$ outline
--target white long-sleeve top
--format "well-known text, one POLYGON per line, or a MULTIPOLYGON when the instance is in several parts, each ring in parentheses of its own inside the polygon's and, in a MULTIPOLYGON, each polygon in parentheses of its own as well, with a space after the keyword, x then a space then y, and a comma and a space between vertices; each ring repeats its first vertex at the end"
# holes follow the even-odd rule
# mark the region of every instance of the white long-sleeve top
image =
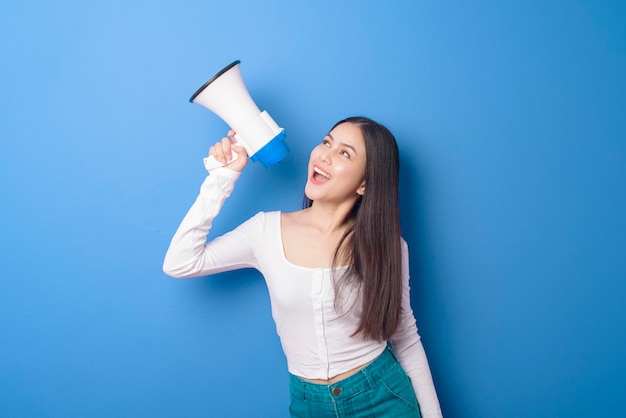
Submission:
MULTIPOLYGON (((163 269, 166 274, 180 278, 198 277, 241 268, 254 268, 261 272, 265 279, 269 292, 273 319, 286 357, 290 373, 308 379, 328 379, 372 361, 384 351, 386 343, 351 335, 357 327, 361 310, 359 304, 353 304, 355 294, 347 295, 342 301, 347 308, 355 306, 346 312, 336 312, 332 268, 312 268, 295 265, 287 260, 282 244, 280 212, 260 212, 232 231, 207 242, 207 236, 213 220, 232 191, 240 173, 224 168, 212 171, 203 183, 198 197, 184 218, 172 239, 164 261, 163 269)), ((408 248, 403 239, 403 276, 402 316, 398 327, 390 342, 396 357, 411 379, 423 418, 431 418, 442 416, 426 356, 419 336, 410 302, 408 248)))

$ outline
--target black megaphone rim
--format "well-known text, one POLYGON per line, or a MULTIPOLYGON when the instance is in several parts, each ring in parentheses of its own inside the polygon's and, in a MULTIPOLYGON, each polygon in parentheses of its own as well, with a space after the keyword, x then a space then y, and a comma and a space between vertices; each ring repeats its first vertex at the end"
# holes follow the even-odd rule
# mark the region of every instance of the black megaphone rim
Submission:
POLYGON ((241 62, 240 60, 236 60, 222 69, 209 80, 204 84, 193 94, 189 100, 189 102, 193 103, 194 99, 205 89, 213 82, 225 73, 235 66, 240 64, 241 62))

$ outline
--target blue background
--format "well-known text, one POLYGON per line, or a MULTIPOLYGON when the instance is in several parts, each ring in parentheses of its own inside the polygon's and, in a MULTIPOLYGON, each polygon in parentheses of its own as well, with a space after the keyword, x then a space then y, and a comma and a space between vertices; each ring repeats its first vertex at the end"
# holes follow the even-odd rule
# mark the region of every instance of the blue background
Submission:
POLYGON ((209 146, 226 132, 227 126, 207 109, 187 103, 190 95, 220 68, 241 58, 243 78, 254 100, 286 129, 291 153, 281 165, 269 170, 251 163, 216 224, 216 233, 225 232, 260 210, 299 209, 309 151, 337 119, 360 113, 385 123, 396 134, 402 154, 402 230, 410 246, 414 306, 445 417, 623 417, 626 336, 626 196, 626 5, 619 1, 435 2, 413 1, 119 1, 3 1, 0 7, 0 193, 1 199, 0 380, 0 416, 7 417, 274 417, 287 416, 288 388, 286 365, 270 314, 268 296, 261 277, 253 270, 177 281, 162 274, 161 263, 172 234, 195 197, 205 173, 201 161, 209 146))

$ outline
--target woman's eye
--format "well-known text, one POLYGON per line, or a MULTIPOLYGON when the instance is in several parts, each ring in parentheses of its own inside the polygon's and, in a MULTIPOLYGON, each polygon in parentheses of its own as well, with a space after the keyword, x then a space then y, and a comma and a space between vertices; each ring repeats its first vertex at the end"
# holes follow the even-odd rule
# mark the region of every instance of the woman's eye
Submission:
POLYGON ((324 139, 322 142, 322 144, 328 147, 329 145, 330 147, 330 142, 328 140, 324 139))
POLYGON ((347 158, 350 158, 350 154, 346 151, 342 151, 341 154, 343 156, 347 158))

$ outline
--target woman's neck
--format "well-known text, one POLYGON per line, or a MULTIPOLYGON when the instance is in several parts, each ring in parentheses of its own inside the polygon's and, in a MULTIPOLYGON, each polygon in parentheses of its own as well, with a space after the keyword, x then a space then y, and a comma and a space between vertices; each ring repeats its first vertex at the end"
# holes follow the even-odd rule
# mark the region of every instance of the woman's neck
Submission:
POLYGON ((307 209, 307 216, 312 224, 313 224, 318 228, 320 233, 330 235, 345 231, 346 227, 352 222, 352 218, 351 214, 354 204, 353 202, 345 202, 339 205, 316 201, 307 209))

